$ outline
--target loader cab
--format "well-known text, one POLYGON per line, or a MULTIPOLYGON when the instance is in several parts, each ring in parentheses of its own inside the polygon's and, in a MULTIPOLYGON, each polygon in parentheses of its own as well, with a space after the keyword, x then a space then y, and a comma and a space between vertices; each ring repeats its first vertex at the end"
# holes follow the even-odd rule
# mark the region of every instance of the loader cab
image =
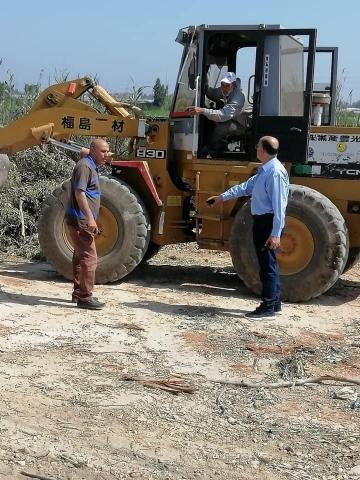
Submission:
POLYGON ((212 141, 215 123, 204 115, 194 116, 189 115, 188 108, 194 105, 216 110, 222 107, 221 100, 217 101, 211 100, 207 95, 209 88, 220 89, 221 80, 227 72, 233 72, 237 75, 236 88, 241 89, 245 102, 241 115, 241 132, 226 137, 224 151, 216 158, 235 162, 256 160, 255 144, 262 135, 273 135, 279 139, 281 147, 281 160, 304 164, 306 159, 311 110, 316 31, 312 29, 285 29, 278 25, 236 26, 209 26, 203 25, 199 27, 190 27, 180 30, 177 41, 185 47, 174 94, 174 98, 171 115, 172 137, 174 156, 189 159, 209 160, 206 147, 212 141))

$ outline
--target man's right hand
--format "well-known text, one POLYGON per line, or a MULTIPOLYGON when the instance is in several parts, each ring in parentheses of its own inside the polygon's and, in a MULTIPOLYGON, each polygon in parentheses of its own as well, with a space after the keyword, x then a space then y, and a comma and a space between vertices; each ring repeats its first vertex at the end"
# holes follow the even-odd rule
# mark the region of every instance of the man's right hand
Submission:
POLYGON ((202 107, 195 106, 191 106, 186 109, 189 114, 194 115, 199 115, 203 113, 205 109, 202 107))
POLYGON ((90 149, 86 147, 82 147, 80 151, 80 157, 81 159, 89 155, 90 151, 90 149))
POLYGON ((95 220, 93 219, 95 218, 90 218, 88 221, 87 226, 87 230, 91 233, 95 235, 98 235, 100 232, 95 220))
POLYGON ((209 197, 206 201, 207 206, 212 207, 221 203, 223 203, 223 200, 221 196, 219 195, 217 196, 213 196, 209 197))

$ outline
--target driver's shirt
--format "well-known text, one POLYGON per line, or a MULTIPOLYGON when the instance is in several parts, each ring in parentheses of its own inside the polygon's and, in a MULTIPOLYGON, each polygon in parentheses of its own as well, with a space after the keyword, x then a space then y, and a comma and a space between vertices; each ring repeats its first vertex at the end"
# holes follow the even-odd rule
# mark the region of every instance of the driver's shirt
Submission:
POLYGON ((236 83, 231 93, 227 96, 225 96, 221 88, 221 87, 214 88, 208 87, 206 95, 209 99, 215 101, 220 100, 224 100, 224 107, 220 109, 213 109, 205 108, 203 114, 209 119, 216 122, 225 122, 231 120, 240 121, 240 114, 244 106, 245 102, 245 97, 240 87, 240 84, 236 83))

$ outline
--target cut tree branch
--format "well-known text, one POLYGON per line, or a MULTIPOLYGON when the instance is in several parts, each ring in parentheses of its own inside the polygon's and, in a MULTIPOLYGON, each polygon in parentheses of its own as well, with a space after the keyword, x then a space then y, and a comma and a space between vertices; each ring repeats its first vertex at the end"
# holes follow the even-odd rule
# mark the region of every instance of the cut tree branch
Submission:
POLYGON ((183 380, 184 379, 177 375, 174 375, 168 378, 144 377, 138 377, 127 375, 123 375, 119 378, 123 381, 133 381, 138 382, 147 387, 154 388, 158 388, 170 392, 174 394, 183 393, 194 393, 195 388, 191 385, 183 380))
POLYGON ((29 473, 24 471, 21 471, 20 473, 21 475, 40 480, 54 480, 54 478, 52 478, 38 474, 29 473))
POLYGON ((300 386, 308 384, 319 383, 330 380, 346 383, 350 383, 360 385, 360 378, 343 377, 341 376, 323 375, 325 376, 312 377, 296 380, 283 382, 267 383, 262 382, 258 383, 252 382, 241 379, 236 381, 234 380, 227 380, 217 379, 211 380, 215 383, 230 385, 249 388, 264 388, 273 389, 296 386, 300 386))
POLYGON ((21 235, 24 239, 25 237, 25 225, 23 209, 23 198, 20 198, 19 207, 19 213, 21 225, 21 235))

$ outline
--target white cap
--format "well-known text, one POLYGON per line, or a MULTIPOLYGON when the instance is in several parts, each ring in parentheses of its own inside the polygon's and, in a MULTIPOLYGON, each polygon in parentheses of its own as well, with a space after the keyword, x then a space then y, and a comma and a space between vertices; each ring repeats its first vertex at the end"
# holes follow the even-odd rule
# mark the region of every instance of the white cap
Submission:
POLYGON ((225 76, 221 79, 221 83, 231 84, 232 83, 236 81, 236 74, 232 72, 227 72, 225 76))

